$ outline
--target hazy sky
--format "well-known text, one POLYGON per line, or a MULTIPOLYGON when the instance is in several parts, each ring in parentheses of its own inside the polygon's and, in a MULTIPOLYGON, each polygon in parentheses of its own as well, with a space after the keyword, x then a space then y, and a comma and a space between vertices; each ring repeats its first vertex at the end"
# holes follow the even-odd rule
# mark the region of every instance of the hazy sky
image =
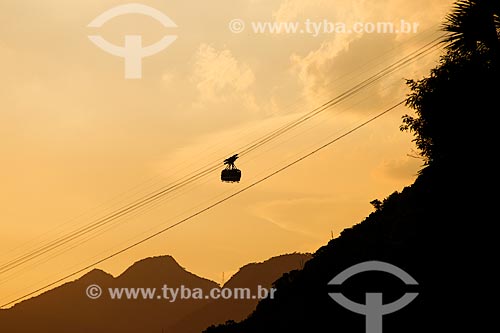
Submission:
MULTIPOLYGON (((1 0, 0 5, 0 68, 3 78, 0 84, 0 153, 2 157, 0 177, 0 265, 91 222, 206 165, 224 159, 230 153, 320 105, 439 36, 438 29, 452 1, 425 0, 410 2, 405 0, 357 1, 295 0, 139 1, 168 15, 179 27, 167 28, 148 16, 131 14, 114 18, 100 28, 86 27, 100 13, 128 1, 112 0, 1 0), (420 24, 416 34, 323 33, 316 36, 306 33, 253 33, 252 22, 305 22, 308 18, 312 22, 399 22, 403 20, 420 24), (143 60, 142 80, 125 80, 123 59, 104 52, 87 39, 89 35, 101 35, 112 44, 124 45, 124 35, 142 35, 144 46, 155 43, 166 35, 178 35, 177 40, 163 51, 143 60), (245 21, 245 31, 232 33, 228 25, 234 18, 245 21)), ((407 156, 412 153, 411 136, 398 131, 402 115, 411 111, 402 107, 288 170, 162 236, 98 266, 116 276, 139 258, 170 253, 189 271, 220 282, 223 271, 228 276, 248 262, 260 261, 282 253, 314 251, 343 229, 361 221, 372 209, 370 200, 381 199, 411 183, 422 161, 407 156)), ((240 184, 222 184, 218 171, 170 195, 155 206, 105 228, 106 232, 96 234, 0 275, 0 303, 4 303, 101 258, 175 222, 266 175, 404 99, 408 92, 404 78, 421 78, 437 63, 438 51, 410 65, 236 162, 244 174, 240 184)))

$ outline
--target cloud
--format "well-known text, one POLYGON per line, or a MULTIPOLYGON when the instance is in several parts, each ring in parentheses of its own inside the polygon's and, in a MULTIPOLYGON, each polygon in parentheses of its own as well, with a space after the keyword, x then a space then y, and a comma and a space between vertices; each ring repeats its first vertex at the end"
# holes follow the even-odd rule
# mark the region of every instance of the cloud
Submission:
POLYGON ((273 11, 273 18, 277 21, 293 21, 307 18, 314 19, 318 17, 325 18, 339 22, 372 21, 378 21, 406 19, 415 19, 425 25, 439 21, 443 18, 443 14, 448 11, 454 0, 441 1, 427 0, 423 0, 416 2, 409 2, 405 0, 370 1, 364 0, 286 0, 281 3, 277 9, 273 11), (317 15, 322 12, 322 16, 317 15), (421 10, 425 7, 425 11, 421 10))
POLYGON ((409 183, 415 179, 418 171, 423 165, 423 161, 417 158, 407 156, 396 159, 388 160, 383 162, 374 170, 373 175, 378 178, 384 178, 390 180, 404 180, 409 183))
POLYGON ((330 238, 333 232, 334 237, 338 236, 341 231, 361 221, 364 215, 371 209, 368 202, 355 202, 338 198, 305 197, 303 198, 288 200, 278 200, 270 202, 263 202, 254 206, 252 211, 255 215, 272 223, 284 229, 312 237, 326 239, 330 238))
POLYGON ((318 49, 310 52, 304 56, 294 54, 290 57, 291 69, 298 79, 303 87, 303 94, 307 99, 315 100, 329 89, 335 66, 334 60, 340 52, 347 50, 351 41, 355 37, 352 35, 340 35, 335 40, 323 42, 318 49))
POLYGON ((278 9, 273 12, 273 18, 277 21, 292 21, 309 18, 310 19, 314 19, 321 17, 321 19, 326 18, 331 21, 340 22, 350 22, 354 20, 360 20, 366 18, 366 13, 370 12, 373 6, 368 0, 358 0, 354 1, 350 0, 288 0, 283 2, 282 2, 278 9), (318 13, 322 13, 324 15, 318 17, 318 13))
POLYGON ((296 20, 299 16, 302 13, 308 8, 318 5, 321 1, 315 0, 305 1, 301 1, 287 0, 282 3, 278 9, 273 12, 273 17, 276 21, 281 22, 285 22, 289 21, 296 20))
POLYGON ((245 94, 255 81, 255 76, 251 69, 247 64, 240 62, 235 58, 230 50, 226 49, 218 50, 207 44, 202 44, 199 48, 195 57, 193 72, 191 79, 196 85, 202 101, 213 102, 220 102, 243 93, 245 99, 250 100, 247 102, 252 102, 251 98, 245 94))
MULTIPOLYGON (((421 46, 438 36, 427 36, 427 40, 411 39, 416 35, 410 34, 372 34, 337 33, 323 35, 321 44, 316 49, 310 49, 305 53, 295 52, 290 57, 290 70, 302 87, 302 96, 311 101, 315 101, 337 89, 336 82, 344 74, 362 74, 365 78, 370 70, 359 71, 359 67, 377 56, 385 61, 385 66, 407 54, 409 51, 421 46), (389 52, 394 46, 396 42, 407 43, 399 45, 398 52, 389 52)), ((399 0, 390 0, 384 3, 361 0, 357 1, 286 0, 272 15, 276 21, 299 21, 309 19, 313 21, 323 21, 324 17, 318 16, 318 12, 327 13, 326 19, 330 22, 346 24, 347 27, 357 22, 392 22, 397 24, 402 20, 419 23, 419 32, 429 30, 433 32, 437 30, 444 14, 452 1, 447 1, 438 4, 434 1, 426 0, 417 4, 399 0), (418 8, 426 7, 425 16, 418 8)), ((430 61, 418 60, 418 68, 425 67, 430 61)), ((384 95, 391 95, 394 91, 390 90, 384 95)), ((400 94, 402 89, 395 89, 400 94)), ((359 81, 352 81, 353 85, 359 81)), ((379 92, 382 98, 384 94, 379 92)), ((399 79, 403 82, 400 75, 399 79)))

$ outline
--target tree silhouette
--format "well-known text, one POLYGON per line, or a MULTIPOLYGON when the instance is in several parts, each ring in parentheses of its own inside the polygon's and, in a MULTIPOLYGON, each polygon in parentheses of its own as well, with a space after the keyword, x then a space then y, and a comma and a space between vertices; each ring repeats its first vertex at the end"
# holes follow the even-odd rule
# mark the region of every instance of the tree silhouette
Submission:
POLYGON ((375 199, 370 202, 370 203, 377 211, 381 209, 382 209, 383 205, 383 204, 379 199, 375 199))
POLYGON ((413 132, 415 136, 414 142, 424 158, 426 165, 446 162, 457 162, 465 157, 465 165, 470 166, 470 162, 482 158, 474 153, 492 138, 492 133, 496 130, 494 122, 488 120, 493 110, 498 108, 497 96, 499 89, 499 48, 500 24, 498 12, 500 1, 490 1, 469 0, 457 2, 453 11, 447 18, 443 29, 451 33, 446 40, 446 54, 441 58, 439 66, 432 70, 429 77, 417 81, 413 80, 406 81, 412 91, 405 104, 416 111, 417 116, 404 115, 401 130, 413 132))
POLYGON ((447 46, 450 50, 464 54, 474 53, 478 51, 483 52, 491 52, 497 58, 499 54, 500 44, 500 1, 486 0, 462 0, 455 3, 454 11, 448 15, 444 26, 444 30, 450 33, 448 37, 445 41, 448 45, 447 46))

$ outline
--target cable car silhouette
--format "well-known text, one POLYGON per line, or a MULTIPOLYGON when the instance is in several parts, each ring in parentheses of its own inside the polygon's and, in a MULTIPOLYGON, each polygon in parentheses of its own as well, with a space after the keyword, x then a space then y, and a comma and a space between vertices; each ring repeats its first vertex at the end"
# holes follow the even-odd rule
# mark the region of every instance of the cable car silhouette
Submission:
POLYGON ((224 182, 228 182, 232 183, 235 182, 239 182, 241 178, 241 170, 237 169, 234 163, 235 163, 236 159, 238 159, 238 154, 236 154, 224 160, 224 165, 226 165, 226 167, 221 173, 221 181, 224 182))

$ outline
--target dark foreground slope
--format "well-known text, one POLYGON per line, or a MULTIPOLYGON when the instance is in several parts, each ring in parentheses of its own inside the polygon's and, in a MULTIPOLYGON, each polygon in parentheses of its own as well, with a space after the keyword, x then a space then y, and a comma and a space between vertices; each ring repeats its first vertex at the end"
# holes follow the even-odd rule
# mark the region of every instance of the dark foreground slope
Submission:
MULTIPOLYGON (((229 322, 222 326, 207 328, 206 333, 284 332, 365 332, 365 317, 346 310, 330 298, 328 293, 334 291, 327 284, 336 275, 352 265, 371 260, 383 261, 398 266, 417 280, 419 296, 410 304, 397 312, 383 317, 383 332, 396 332, 451 331, 471 325, 478 331, 482 323, 482 316, 475 316, 487 305, 478 301, 479 297, 488 292, 488 282, 482 280, 491 272, 490 265, 483 266, 481 261, 487 253, 483 251, 483 240, 488 228, 485 218, 488 209, 485 200, 486 192, 473 192, 483 189, 489 173, 461 180, 458 170, 427 168, 412 186, 406 188, 400 193, 394 193, 383 201, 383 205, 361 223, 343 232, 341 236, 319 249, 301 271, 294 271, 284 276, 274 284, 278 289, 276 299, 261 301, 256 310, 250 317, 239 323, 229 322), (470 220, 468 216, 474 216, 475 220, 470 220)), ((365 292, 383 292, 385 303, 392 302, 402 296, 408 289, 402 282, 386 273, 362 273, 348 280, 341 290, 349 298, 358 303, 364 303, 365 292)))

